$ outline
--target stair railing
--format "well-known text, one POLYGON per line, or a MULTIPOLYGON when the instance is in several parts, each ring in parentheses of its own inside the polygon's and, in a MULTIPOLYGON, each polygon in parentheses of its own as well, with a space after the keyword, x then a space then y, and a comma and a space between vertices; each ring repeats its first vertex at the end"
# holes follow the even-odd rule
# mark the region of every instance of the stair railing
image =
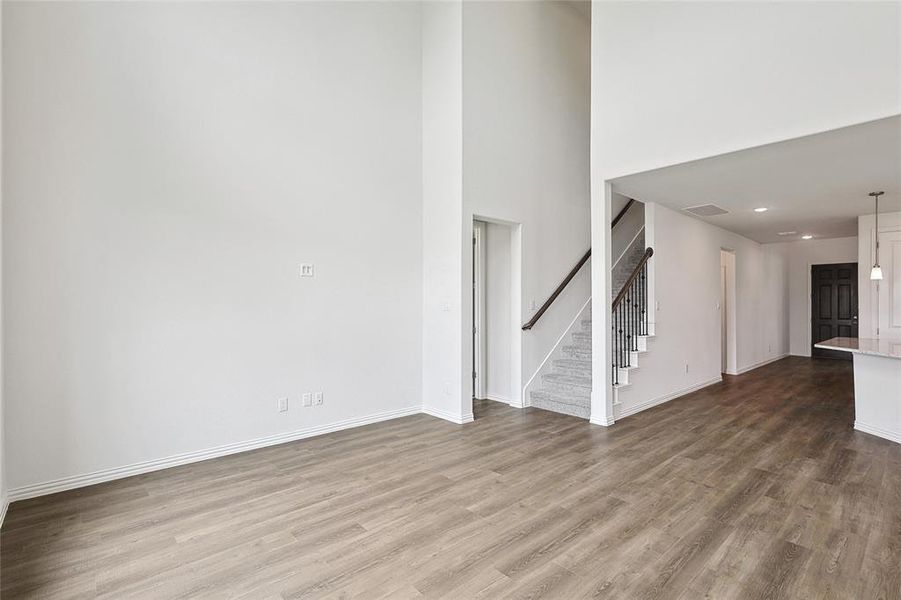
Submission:
MULTIPOLYGON (((589 249, 578 262, 542 305, 529 321, 522 326, 522 330, 531 330, 568 284, 575 276, 591 256, 591 249, 589 249)), ((616 226, 634 203, 634 199, 630 199, 611 222, 611 229, 616 226)))
POLYGON ((648 262, 654 252, 652 248, 647 248, 638 264, 612 303, 612 372, 614 385, 619 385, 619 370, 632 367, 632 353, 639 350, 639 337, 648 335, 648 321, 649 317, 647 288, 648 280, 648 262))

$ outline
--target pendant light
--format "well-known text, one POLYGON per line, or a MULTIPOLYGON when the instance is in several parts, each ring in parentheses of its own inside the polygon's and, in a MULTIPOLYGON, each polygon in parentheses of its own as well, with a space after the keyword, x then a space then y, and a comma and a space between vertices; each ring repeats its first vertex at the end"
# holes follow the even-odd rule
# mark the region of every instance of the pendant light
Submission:
POLYGON ((874 197, 875 201, 875 227, 874 231, 875 239, 875 262, 870 274, 870 279, 874 281, 878 281, 883 279, 883 273, 879 263, 879 250, 878 227, 878 205, 879 197, 885 193, 882 191, 868 193, 870 197, 874 197))

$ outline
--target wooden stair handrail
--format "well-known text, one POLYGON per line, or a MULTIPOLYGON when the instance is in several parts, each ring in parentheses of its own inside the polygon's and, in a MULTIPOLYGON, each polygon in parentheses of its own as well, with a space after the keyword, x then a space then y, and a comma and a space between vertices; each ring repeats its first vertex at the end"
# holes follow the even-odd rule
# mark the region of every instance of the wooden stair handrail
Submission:
POLYGON ((634 199, 630 199, 624 207, 611 222, 611 229, 617 225, 635 201, 634 199))
POLYGON ((548 299, 544 303, 527 323, 522 326, 522 330, 530 330, 537 322, 563 290, 566 286, 575 276, 591 255, 591 250, 589 249, 576 265, 569 273, 566 277, 557 287, 548 299))
MULTIPOLYGON (((528 322, 522 326, 522 330, 530 330, 538 321, 551 305, 591 256, 591 249, 589 249, 570 272, 528 322)), ((630 199, 623 208, 611 222, 611 229, 617 225, 636 200, 630 199)))
POLYGON ((627 295, 627 291, 631 285, 639 275, 643 267, 654 253, 653 248, 648 247, 644 253, 639 263, 625 283, 623 287, 617 296, 613 301, 612 306, 612 310, 615 310, 627 295))

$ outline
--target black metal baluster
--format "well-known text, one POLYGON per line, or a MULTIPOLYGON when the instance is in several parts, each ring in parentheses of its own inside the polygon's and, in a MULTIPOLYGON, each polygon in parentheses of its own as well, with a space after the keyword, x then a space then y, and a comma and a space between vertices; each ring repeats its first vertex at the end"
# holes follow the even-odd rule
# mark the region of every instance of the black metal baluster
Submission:
POLYGON ((643 266, 642 277, 642 285, 643 285, 645 301, 644 302, 644 335, 648 335, 649 308, 648 303, 647 282, 648 284, 647 271, 647 263, 643 266))
POLYGON ((642 278, 641 273, 637 281, 637 285, 639 289, 639 294, 640 298, 639 303, 639 335, 643 335, 643 321, 642 316, 644 304, 643 287, 642 282, 642 278))
POLYGON ((623 367, 629 367, 629 307, 624 307, 623 314, 623 367))
POLYGON ((618 345, 619 349, 617 367, 619 369, 623 366, 623 356, 622 354, 624 338, 623 339, 624 323, 624 315, 621 306, 618 311, 619 315, 619 326, 618 331, 619 337, 619 341, 618 345))
POLYGON ((621 320, 622 312, 618 307, 617 314, 617 355, 616 364, 618 370, 621 364, 621 349, 622 329, 621 320))
POLYGON ((628 326, 629 333, 626 337, 626 367, 632 367, 632 288, 630 285, 629 290, 629 294, 626 298, 626 314, 628 317, 628 326))
POLYGON ((640 276, 641 281, 640 284, 642 291, 642 312, 641 325, 642 335, 646 335, 646 319, 647 299, 645 285, 645 280, 644 265, 642 268, 642 272, 640 276))
POLYGON ((619 350, 619 331, 618 333, 619 326, 618 322, 619 316, 619 309, 618 307, 614 315, 614 349, 613 356, 614 368, 616 372, 617 377, 616 378, 618 384, 618 370, 619 358, 618 354, 619 350))
POLYGON ((613 360, 614 380, 618 384, 617 357, 618 346, 617 323, 616 319, 618 314, 618 309, 614 311, 613 318, 613 325, 612 329, 613 339, 613 350, 611 355, 613 360))
POLYGON ((631 284, 632 288, 632 300, 633 304, 632 309, 632 315, 633 323, 632 330, 631 351, 637 351, 637 332, 638 331, 637 324, 638 323, 637 318, 638 296, 637 279, 631 284))
POLYGON ((629 346, 629 318, 628 305, 624 312, 624 343, 623 348, 624 352, 623 359, 623 364, 627 369, 630 365, 629 357, 630 357, 628 350, 629 346))
POLYGON ((644 299, 643 306, 643 335, 647 335, 648 329, 647 325, 648 323, 648 308, 647 285, 647 264, 645 264, 642 269, 642 276, 641 274, 644 299))
POLYGON ((644 310, 645 302, 643 282, 643 266, 642 268, 642 272, 639 274, 638 283, 641 295, 641 299, 639 303, 639 328, 642 336, 644 333, 644 310))
POLYGON ((629 304, 632 304, 632 290, 629 288, 629 292, 626 296, 626 367, 632 367, 632 309, 629 304))

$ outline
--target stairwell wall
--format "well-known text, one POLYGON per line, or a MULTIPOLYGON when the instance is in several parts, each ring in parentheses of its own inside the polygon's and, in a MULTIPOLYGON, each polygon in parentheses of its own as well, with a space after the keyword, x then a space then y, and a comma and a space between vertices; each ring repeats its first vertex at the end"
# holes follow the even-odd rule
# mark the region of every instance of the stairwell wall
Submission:
MULTIPOLYGON (((626 251, 644 225, 645 216, 643 203, 635 201, 623 217, 611 231, 611 261, 615 267, 617 261, 626 251)), ((614 200, 615 204, 611 206, 611 213, 618 216, 616 197, 625 198, 618 194, 614 194, 614 200)), ((614 297, 620 290, 613 289, 612 294, 614 297)))

